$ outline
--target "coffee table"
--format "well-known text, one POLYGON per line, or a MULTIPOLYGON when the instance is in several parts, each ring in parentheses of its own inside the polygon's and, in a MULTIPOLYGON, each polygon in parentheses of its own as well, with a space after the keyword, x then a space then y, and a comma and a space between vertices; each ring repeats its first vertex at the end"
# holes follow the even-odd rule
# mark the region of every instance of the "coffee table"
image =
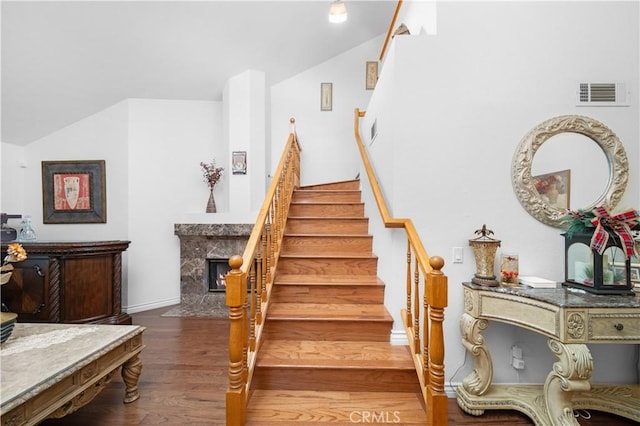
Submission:
POLYGON ((10 338, 0 346, 0 412, 2 425, 35 425, 47 418, 59 418, 73 412, 89 402, 107 385, 119 368, 126 388, 124 403, 129 403, 139 399, 138 380, 143 366, 138 354, 143 350, 142 335, 145 328, 141 326, 125 325, 24 323, 17 323, 10 338))

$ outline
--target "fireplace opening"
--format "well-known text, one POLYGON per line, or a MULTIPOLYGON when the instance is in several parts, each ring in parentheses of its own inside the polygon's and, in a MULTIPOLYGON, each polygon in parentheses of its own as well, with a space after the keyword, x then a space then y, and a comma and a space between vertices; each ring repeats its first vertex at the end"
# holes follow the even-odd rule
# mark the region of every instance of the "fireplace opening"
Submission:
POLYGON ((208 292, 222 292, 226 291, 226 277, 227 273, 232 269, 228 264, 228 259, 207 259, 208 269, 208 292))

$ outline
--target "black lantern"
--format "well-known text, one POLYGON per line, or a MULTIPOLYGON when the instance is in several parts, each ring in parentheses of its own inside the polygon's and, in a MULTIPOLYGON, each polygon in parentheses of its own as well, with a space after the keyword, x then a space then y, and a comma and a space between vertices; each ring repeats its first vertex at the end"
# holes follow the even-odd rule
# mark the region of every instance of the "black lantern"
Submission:
POLYGON ((630 259, 625 254, 621 238, 615 232, 607 231, 609 235, 604 251, 600 254, 597 250, 591 248, 592 233, 575 232, 562 234, 565 239, 565 280, 562 285, 581 289, 596 294, 634 295, 630 271, 630 259))

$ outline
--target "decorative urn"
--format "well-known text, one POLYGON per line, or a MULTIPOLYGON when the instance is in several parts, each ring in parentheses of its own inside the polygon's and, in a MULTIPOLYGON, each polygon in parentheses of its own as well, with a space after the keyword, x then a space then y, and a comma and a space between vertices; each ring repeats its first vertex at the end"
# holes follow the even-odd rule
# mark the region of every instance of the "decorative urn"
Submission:
POLYGON ((498 286, 498 281, 494 272, 495 257, 497 249, 500 245, 500 241, 490 237, 494 232, 488 229, 485 224, 479 229, 474 232, 479 237, 469 240, 469 244, 473 251, 476 263, 476 272, 471 280, 474 284, 486 286, 498 286))

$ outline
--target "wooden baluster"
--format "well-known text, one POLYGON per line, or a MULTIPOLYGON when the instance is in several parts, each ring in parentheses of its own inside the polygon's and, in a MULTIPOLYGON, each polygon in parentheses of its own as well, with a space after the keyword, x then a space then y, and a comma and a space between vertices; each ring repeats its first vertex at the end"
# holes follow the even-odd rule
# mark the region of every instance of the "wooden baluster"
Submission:
POLYGON ((270 212, 271 213, 270 230, 269 234, 270 238, 269 240, 270 246, 270 267, 268 273, 269 278, 268 285, 272 285, 273 279, 272 273, 272 269, 275 264, 275 258, 276 254, 275 247, 276 243, 275 238, 276 237, 275 230, 275 223, 274 225, 275 217, 275 205, 270 212))
POLYGON ((268 264, 267 262, 268 256, 265 254, 268 253, 267 246, 267 235, 266 224, 262 231, 261 240, 262 264, 262 292, 263 296, 262 299, 265 304, 268 298, 268 293, 266 292, 267 274, 266 276, 268 264))
POLYGON ((411 296, 412 292, 411 265, 411 246, 410 241, 411 240, 407 239, 407 253, 406 288, 406 323, 408 327, 411 327, 412 319, 412 311, 411 313, 412 300, 411 296))
POLYGON ((258 249, 255 263, 256 271, 255 278, 256 276, 256 291, 257 295, 256 312, 256 323, 259 325, 263 323, 262 308, 263 286, 262 263, 262 253, 258 249))
POLYGON ((269 285, 271 282, 271 268, 272 262, 273 256, 272 258, 271 241, 271 225, 270 218, 271 210, 268 211, 265 225, 266 241, 266 285, 269 285))
POLYGON ((257 292, 256 289, 256 273, 255 268, 251 264, 249 278, 250 285, 249 298, 249 309, 250 313, 249 322, 249 351, 256 351, 256 339, 255 330, 257 318, 256 299, 257 292))
POLYGON ((429 259, 432 270, 428 277, 426 292, 428 302, 430 306, 430 320, 431 328, 429 348, 429 379, 427 390, 428 424, 441 426, 443 419, 447 420, 447 396, 444 391, 444 335, 443 331, 444 309, 447 305, 448 295, 448 280, 441 270, 444 265, 444 258, 434 256, 429 259))
POLYGON ((423 304, 423 330, 422 343, 423 347, 421 348, 422 352, 422 373, 424 380, 424 382, 428 387, 430 378, 429 375, 429 352, 430 320, 430 315, 429 317, 430 309, 427 290, 428 282, 428 276, 425 276, 424 281, 423 304))
POLYGON ((413 296, 414 304, 414 353, 419 353, 421 349, 420 338, 420 312, 419 271, 419 267, 417 257, 416 259, 414 268, 414 298, 413 296))
POLYGON ((226 277, 226 303, 229 308, 230 336, 229 341, 229 383, 226 395, 226 425, 243 425, 245 421, 246 387, 246 377, 244 361, 244 356, 247 337, 245 333, 246 311, 246 275, 240 271, 243 261, 241 256, 235 255, 228 260, 231 270, 226 277), (244 279, 245 285, 241 285, 244 279))

